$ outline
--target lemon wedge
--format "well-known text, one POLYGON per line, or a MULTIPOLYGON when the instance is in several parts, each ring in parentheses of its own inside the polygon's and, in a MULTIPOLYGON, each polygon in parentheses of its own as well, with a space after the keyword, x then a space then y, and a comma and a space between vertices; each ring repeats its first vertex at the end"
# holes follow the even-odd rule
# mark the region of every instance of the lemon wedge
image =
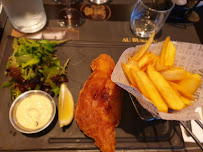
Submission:
POLYGON ((68 125, 72 122, 74 114, 74 101, 72 95, 70 91, 66 85, 66 84, 62 83, 64 84, 61 84, 59 96, 58 111, 58 116, 60 128, 61 127, 68 125))

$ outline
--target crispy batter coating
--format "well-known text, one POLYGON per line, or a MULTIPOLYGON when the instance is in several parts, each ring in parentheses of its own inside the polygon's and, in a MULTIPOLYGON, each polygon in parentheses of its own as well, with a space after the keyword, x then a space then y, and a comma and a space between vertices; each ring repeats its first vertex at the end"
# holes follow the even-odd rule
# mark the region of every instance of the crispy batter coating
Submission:
POLYGON ((106 152, 115 152, 115 146, 116 142, 115 137, 115 128, 119 123, 121 117, 122 105, 122 100, 123 90, 111 81, 111 75, 115 66, 113 59, 109 55, 103 54, 91 62, 91 69, 94 71, 84 85, 82 90, 80 92, 78 101, 76 105, 75 114, 75 118, 78 125, 81 130, 88 136, 94 139, 96 146, 100 148, 101 151, 106 152))

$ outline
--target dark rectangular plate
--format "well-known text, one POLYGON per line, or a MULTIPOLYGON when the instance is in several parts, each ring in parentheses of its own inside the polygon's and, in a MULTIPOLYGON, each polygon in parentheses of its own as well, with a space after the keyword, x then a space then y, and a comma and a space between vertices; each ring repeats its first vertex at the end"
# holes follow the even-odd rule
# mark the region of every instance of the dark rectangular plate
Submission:
MULTIPOLYGON (((57 121, 57 114, 51 125, 46 129, 39 133, 29 135, 23 134, 15 130, 10 124, 8 115, 10 107, 12 103, 9 88, 4 88, 0 87, 0 94, 1 99, 0 106, 0 150, 5 150, 9 151, 14 150, 59 150, 63 149, 72 150, 78 150, 86 149, 88 150, 97 149, 93 140, 87 137, 81 132, 76 123, 75 120, 68 126, 61 129, 57 121)), ((172 121, 156 120, 148 122, 140 119, 134 108, 127 92, 126 92, 123 99, 124 103, 123 106, 122 119, 119 126, 116 129, 116 141, 117 139, 116 149, 182 149, 184 144, 179 126, 176 122, 172 121)), ((92 42, 87 42, 73 41, 56 47, 57 53, 63 66, 68 57, 70 60, 67 71, 69 81, 67 84, 73 95, 75 103, 77 102, 79 92, 90 75, 91 74, 90 63, 102 53, 108 54, 117 62, 120 56, 125 49, 129 47, 128 45, 110 43, 92 42)), ((8 79, 4 74, 8 57, 13 53, 12 44, 14 38, 8 37, 5 49, 4 47, 0 61, 0 85, 8 79)), ((58 102, 57 97, 55 99, 56 105, 58 102)))

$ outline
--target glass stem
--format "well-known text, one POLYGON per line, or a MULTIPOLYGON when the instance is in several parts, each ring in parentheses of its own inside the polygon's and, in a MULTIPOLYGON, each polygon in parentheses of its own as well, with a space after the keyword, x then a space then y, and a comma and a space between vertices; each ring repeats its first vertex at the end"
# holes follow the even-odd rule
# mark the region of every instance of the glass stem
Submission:
POLYGON ((70 9, 71 7, 71 0, 66 0, 66 5, 67 9, 70 9))
POLYGON ((72 27, 72 23, 71 18, 72 18, 71 7, 71 0, 66 0, 66 11, 67 17, 66 15, 67 19, 67 20, 69 27, 72 27))
POLYGON ((66 0, 66 9, 67 17, 70 18, 72 17, 71 10, 71 0, 66 0))

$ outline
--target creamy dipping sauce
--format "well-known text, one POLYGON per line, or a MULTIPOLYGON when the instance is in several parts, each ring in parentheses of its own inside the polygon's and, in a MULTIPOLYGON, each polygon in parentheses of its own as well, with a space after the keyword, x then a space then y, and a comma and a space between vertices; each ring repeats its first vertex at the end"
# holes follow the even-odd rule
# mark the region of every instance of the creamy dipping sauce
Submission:
POLYGON ((25 128, 35 130, 45 126, 52 116, 53 109, 52 104, 49 98, 43 95, 38 94, 34 94, 22 99, 22 100, 17 107, 16 112, 16 118, 19 124, 25 128))

